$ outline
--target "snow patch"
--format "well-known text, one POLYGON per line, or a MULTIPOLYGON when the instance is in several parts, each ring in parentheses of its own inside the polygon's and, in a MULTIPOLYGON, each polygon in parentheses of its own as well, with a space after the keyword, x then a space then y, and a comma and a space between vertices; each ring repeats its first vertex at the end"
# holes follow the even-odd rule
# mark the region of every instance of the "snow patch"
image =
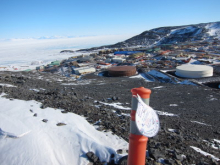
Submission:
POLYGON ((217 161, 219 161, 220 159, 216 157, 215 156, 208 153, 204 151, 199 148, 192 146, 190 146, 190 147, 201 154, 205 156, 209 156, 213 159, 217 161))
POLYGON ((210 126, 212 125, 208 125, 208 124, 196 121, 191 121, 191 122, 203 125, 210 126))
POLYGON ((179 106, 176 104, 170 104, 170 106, 179 106))
POLYGON ((214 141, 220 144, 220 140, 214 139, 214 141))
POLYGON ((0 83, 0 86, 11 87, 18 87, 10 84, 4 84, 0 83))
POLYGON ((174 133, 177 131, 174 129, 169 128, 168 131, 174 133))
POLYGON ((164 112, 156 110, 157 114, 163 116, 178 116, 178 115, 166 112, 164 112))
POLYGON ((212 98, 208 101, 212 101, 219 100, 217 98, 212 98))
POLYGON ((146 80, 148 82, 153 82, 142 73, 139 74, 134 76, 128 77, 131 78, 138 78, 146 80))
POLYGON ((155 87, 152 89, 157 89, 165 87, 163 86, 157 86, 159 87, 155 87))
POLYGON ((125 107, 120 105, 123 104, 119 102, 115 103, 109 103, 99 102, 105 105, 113 106, 114 108, 126 110, 131 110, 131 108, 129 107, 125 107))
POLYGON ((41 90, 37 89, 28 89, 36 92, 39 92, 41 90))
POLYGON ((150 70, 152 71, 147 72, 148 74, 159 79, 163 81, 167 81, 172 82, 171 78, 168 76, 160 72, 155 70, 150 70))

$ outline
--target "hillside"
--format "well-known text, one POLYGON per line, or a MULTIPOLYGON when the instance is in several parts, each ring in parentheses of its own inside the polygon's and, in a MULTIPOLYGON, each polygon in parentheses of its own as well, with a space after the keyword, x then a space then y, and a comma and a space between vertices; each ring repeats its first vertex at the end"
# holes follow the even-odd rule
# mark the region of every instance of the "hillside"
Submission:
MULTIPOLYGON (((105 140, 101 132, 112 132, 121 138, 128 142, 130 129, 130 125, 131 89, 142 86, 151 89, 150 106, 157 111, 160 121, 160 129, 158 135, 149 139, 147 147, 148 151, 147 164, 162 164, 183 165, 190 164, 203 165, 210 164, 215 165, 219 164, 220 152, 219 154, 220 143, 219 102, 220 94, 217 90, 204 86, 189 85, 155 82, 150 82, 145 79, 136 76, 132 77, 105 77, 94 74, 89 74, 76 81, 54 74, 48 74, 37 72, 0 72, 0 93, 6 94, 2 101, 1 118, 0 122, 1 126, 0 134, 1 142, 0 148, 3 153, 0 156, 3 165, 9 164, 14 160, 23 165, 25 160, 32 162, 40 162, 43 160, 52 164, 71 164, 66 162, 70 162, 75 165, 85 165, 87 158, 85 154, 91 151, 95 153, 102 161, 109 162, 111 157, 117 158, 122 151, 126 155, 126 149, 120 144, 126 144, 125 142, 105 140), (3 135, 17 135, 31 130, 32 131, 22 138, 16 139, 4 139, 3 135), (97 130, 88 125, 87 121, 82 121, 82 117, 76 117, 76 114, 81 116, 94 126, 97 130), (18 111, 18 106, 9 108, 16 103, 20 106, 19 113, 12 112, 13 109, 18 111), (28 105, 17 101, 19 100, 27 100, 28 105), (58 127, 56 123, 64 123, 64 125, 58 127), (9 107, 5 110, 6 103, 9 107), (31 149, 28 154, 26 149, 31 149), (42 159, 40 155, 46 155, 42 159), (119 148, 120 153, 116 153, 119 148), (39 144, 40 148, 35 144, 39 144), (19 155, 27 155, 23 157, 19 155), (32 123, 37 125, 32 126, 32 123)), ((118 164, 115 162, 108 163, 112 165, 118 164)), ((101 164, 96 162, 94 165, 101 164)))
POLYGON ((116 43, 116 44, 97 47, 96 48, 86 49, 89 50, 99 49, 106 48, 114 48, 135 47, 148 47, 163 44, 182 44, 188 42, 197 42, 206 41, 211 42, 215 40, 216 39, 220 39, 220 21, 217 22, 205 23, 204 23, 189 25, 178 26, 162 27, 157 28, 145 31, 140 34, 133 37, 122 42, 116 43))

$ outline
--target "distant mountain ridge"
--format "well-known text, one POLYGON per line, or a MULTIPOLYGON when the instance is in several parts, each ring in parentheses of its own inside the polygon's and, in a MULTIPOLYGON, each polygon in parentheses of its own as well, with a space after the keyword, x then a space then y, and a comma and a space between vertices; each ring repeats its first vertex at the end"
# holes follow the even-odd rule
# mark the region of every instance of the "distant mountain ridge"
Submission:
POLYGON ((103 46, 95 48, 91 48, 93 49, 104 48, 112 48, 131 47, 139 46, 142 47, 149 47, 154 45, 167 44, 179 44, 187 42, 192 42, 207 41, 211 42, 215 39, 219 39, 220 41, 220 21, 217 22, 205 23, 204 23, 189 25, 178 26, 162 27, 156 28, 142 32, 142 33, 124 41, 111 45, 103 46))

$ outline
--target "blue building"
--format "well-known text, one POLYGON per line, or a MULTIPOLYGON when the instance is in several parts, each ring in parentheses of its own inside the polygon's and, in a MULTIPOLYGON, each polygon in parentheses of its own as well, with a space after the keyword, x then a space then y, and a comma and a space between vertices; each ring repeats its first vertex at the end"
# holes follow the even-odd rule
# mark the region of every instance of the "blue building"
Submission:
POLYGON ((143 53, 140 51, 117 51, 113 53, 115 54, 114 55, 120 54, 121 55, 131 55, 137 53, 143 53))

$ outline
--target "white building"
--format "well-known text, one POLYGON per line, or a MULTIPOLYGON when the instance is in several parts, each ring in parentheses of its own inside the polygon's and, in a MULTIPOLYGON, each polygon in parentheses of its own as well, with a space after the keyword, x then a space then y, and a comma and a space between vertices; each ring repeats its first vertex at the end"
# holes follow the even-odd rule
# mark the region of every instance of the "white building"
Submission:
POLYGON ((116 57, 114 57, 113 59, 112 57, 112 62, 121 63, 125 61, 125 59, 116 57))
POLYGON ((75 75, 76 74, 80 75, 83 74, 96 72, 96 69, 93 67, 82 67, 78 68, 74 68, 75 75))

